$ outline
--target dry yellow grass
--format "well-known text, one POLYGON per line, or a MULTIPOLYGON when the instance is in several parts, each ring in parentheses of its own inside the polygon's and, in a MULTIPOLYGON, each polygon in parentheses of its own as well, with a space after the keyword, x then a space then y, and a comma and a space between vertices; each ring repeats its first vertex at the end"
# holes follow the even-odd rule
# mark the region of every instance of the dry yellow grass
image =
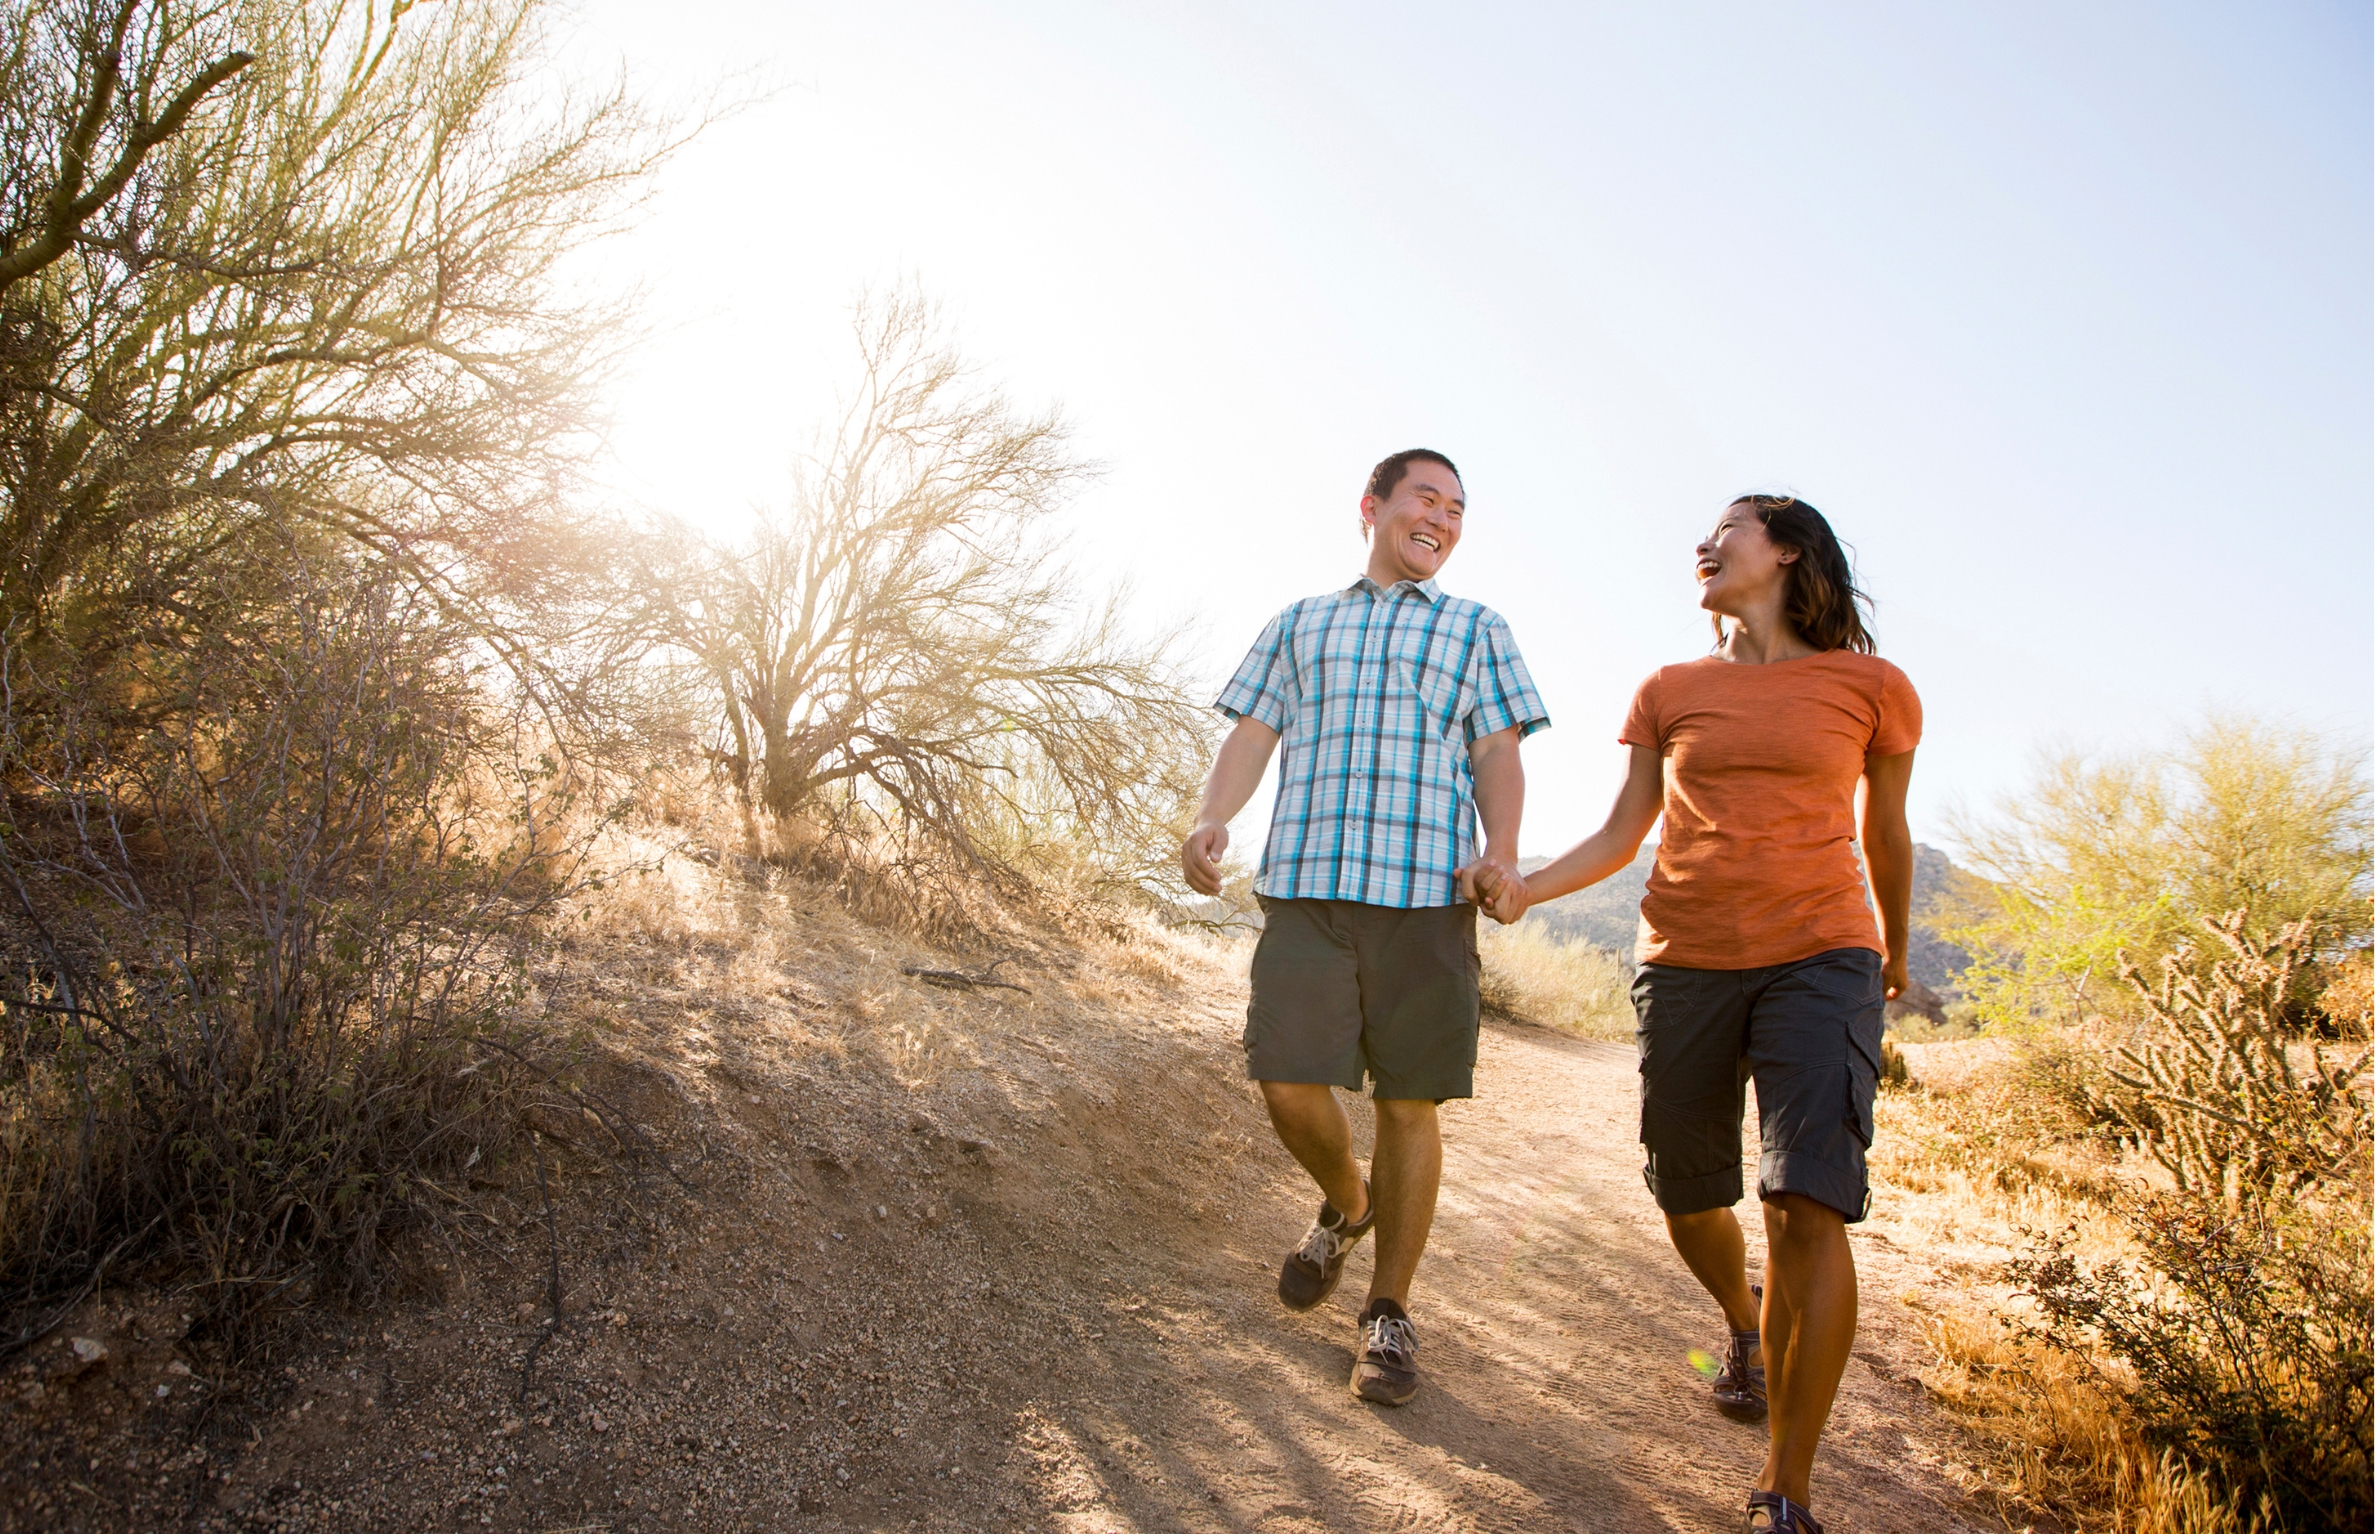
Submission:
POLYGON ((1482 989, 1486 1006, 1514 1018, 1590 1038, 1624 1041, 1632 1036, 1635 1018, 1629 997, 1630 974, 1617 955, 1593 945, 1562 942, 1531 923, 1507 927, 1483 923, 1478 937, 1483 964, 1482 989))
POLYGON ((1917 1298, 1937 1360, 1923 1380, 1934 1397, 1971 1426, 1979 1453, 1966 1482, 2016 1527, 2042 1514, 2082 1534, 2250 1534, 2267 1527, 2185 1466, 2142 1442, 2119 1412, 2113 1395, 2125 1382, 2115 1363, 2094 1369, 2022 1335, 2016 1323, 2029 1306, 2000 1276, 2002 1262, 2047 1233, 2068 1232, 2071 1250, 2089 1265, 2136 1258, 2135 1245, 2113 1211, 2120 1189, 2146 1173, 2063 1133, 2060 1113, 2012 1046, 1991 1038, 1906 1048, 1916 1085, 1881 1095, 1871 1165, 1892 1225, 1938 1260, 1941 1285, 1917 1298))

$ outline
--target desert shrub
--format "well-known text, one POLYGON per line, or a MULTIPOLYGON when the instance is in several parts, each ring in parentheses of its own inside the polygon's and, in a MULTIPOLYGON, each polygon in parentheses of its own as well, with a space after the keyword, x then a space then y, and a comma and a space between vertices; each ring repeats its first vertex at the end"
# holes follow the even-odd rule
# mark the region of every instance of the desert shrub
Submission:
MULTIPOLYGON (((2035 1341, 2095 1372, 2102 1397, 2142 1443, 2219 1489, 2236 1518, 2274 1529, 2363 1525, 2375 1510, 2369 1496, 2371 1374, 2367 1321, 2375 1301, 2364 1249, 2369 1216, 2367 1051, 2286 1037, 2278 1020, 2303 956, 2315 947, 2307 922, 2291 924, 2273 939, 2254 936, 2243 911, 2208 925, 2224 954, 2201 963, 2185 948, 2165 957, 2157 988, 2126 968, 2149 1024, 2139 1037, 2096 1061, 2084 1088, 2091 1118, 2174 1186, 2129 1187, 2111 1208, 2138 1255, 2087 1266, 2070 1251, 2067 1233, 2015 1259, 2005 1271, 2037 1307, 2023 1327, 2035 1341)), ((2086 1064, 2073 1058, 2061 1070, 2078 1077, 2086 1064)))
POLYGON ((2375 956, 2363 949, 2344 955, 2326 969, 2318 1005, 2330 1030, 2340 1037, 2365 1039, 2375 1032, 2375 956))
POLYGON ((2037 1304, 2036 1336, 2068 1357, 2114 1360, 2126 1370, 2110 1394, 2147 1443, 2211 1474, 2236 1509, 2286 1529, 2365 1527, 2375 1510, 2370 1494, 2370 1356, 2367 1323, 2375 1298, 2365 1265, 2365 1209, 2279 1209, 2254 1201, 2238 1207, 2197 1191, 2143 1197, 2126 1220, 2144 1252, 2136 1273, 2115 1260, 2089 1268, 2053 1244, 2010 1263, 2008 1273, 2037 1304))
POLYGON ((2254 1199, 2349 1177, 2365 1162, 2370 1128, 2359 1086, 2375 1056, 2362 1048, 2334 1054, 2324 1042, 2292 1042, 2280 1029, 2280 1014, 2312 937, 2306 921, 2288 927, 2274 939, 2259 939, 2246 930, 2246 913, 2237 911, 2208 927, 2227 954, 2209 962, 2205 976, 2190 947, 2164 958, 2159 987, 2149 986, 2131 965, 2122 970, 2151 1018, 2151 1029, 2134 1045, 2121 1046, 2107 1068, 2103 1102, 2128 1142, 2166 1170, 2183 1190, 2254 1199))
MULTIPOLYGON (((2067 751, 2042 760, 2030 784, 1985 814, 1959 816, 1954 829, 1980 879, 1957 883, 1935 920, 1975 961, 1958 982, 1990 1027, 2052 1025, 2107 1014, 2125 1022, 2141 1015, 2133 992, 2118 981, 2123 954, 2149 972, 2194 939, 2201 922, 2247 907, 2267 931, 2309 920, 2327 946, 2311 958, 2332 959, 2367 942, 2369 859, 2365 752, 2312 733, 2240 716, 2210 719, 2172 750, 2095 758, 2067 751)), ((2315 966, 2298 969, 2280 1012, 2288 1029, 2306 1026, 2316 1014, 2315 966)))
POLYGON ((388 1237, 442 1197, 438 1181, 506 1144, 516 1083, 503 1033, 524 981, 523 948, 537 915, 579 878, 584 840, 568 777, 481 687, 476 653, 421 599, 349 562, 288 561, 241 627, 198 654, 162 656, 121 694, 0 651, 0 777, 9 795, 0 835, 0 997, 7 1057, 0 1096, 0 1299, 21 1319, 70 1301, 112 1265, 180 1280, 232 1326, 284 1293, 365 1294, 378 1282, 388 1237))
POLYGON ((1513 1018, 1594 1038, 1630 1039, 1635 1024, 1629 997, 1630 972, 1617 955, 1589 943, 1564 941, 1530 921, 1508 927, 1480 924, 1479 949, 1482 960, 1482 991, 1485 1007, 1513 1018))

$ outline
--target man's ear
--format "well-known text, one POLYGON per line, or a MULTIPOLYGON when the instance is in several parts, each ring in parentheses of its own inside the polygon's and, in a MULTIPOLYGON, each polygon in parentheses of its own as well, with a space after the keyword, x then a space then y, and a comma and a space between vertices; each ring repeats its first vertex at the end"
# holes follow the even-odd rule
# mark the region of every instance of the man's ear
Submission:
POLYGON ((1378 497, 1366 494, 1360 499, 1359 507, 1361 532, 1365 540, 1369 538, 1374 528, 1375 517, 1378 509, 1382 503, 1378 497))

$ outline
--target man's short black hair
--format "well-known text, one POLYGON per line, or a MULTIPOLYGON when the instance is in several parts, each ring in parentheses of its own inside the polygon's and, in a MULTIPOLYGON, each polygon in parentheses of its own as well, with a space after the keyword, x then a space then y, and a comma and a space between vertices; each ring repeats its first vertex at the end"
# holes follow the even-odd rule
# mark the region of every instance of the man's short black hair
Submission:
POLYGON ((1444 454, 1426 448, 1414 448, 1395 453, 1376 464, 1369 479, 1366 494, 1384 500, 1389 498, 1405 476, 1411 463, 1424 460, 1439 463, 1459 478, 1457 466, 1444 454))

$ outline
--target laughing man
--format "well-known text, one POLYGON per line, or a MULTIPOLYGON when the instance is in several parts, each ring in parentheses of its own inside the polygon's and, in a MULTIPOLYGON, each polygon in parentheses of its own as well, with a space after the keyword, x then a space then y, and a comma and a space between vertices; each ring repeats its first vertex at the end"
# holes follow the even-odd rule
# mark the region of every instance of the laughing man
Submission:
POLYGON ((1375 1226, 1377 1247, 1351 1389, 1364 1400, 1401 1406, 1418 1390, 1417 1342, 1406 1304, 1435 1208, 1442 1163, 1438 1103, 1471 1096, 1480 1020, 1474 888, 1514 880, 1523 792, 1520 739, 1549 723, 1504 619, 1478 603, 1440 593, 1435 577, 1462 537, 1465 489, 1449 458, 1420 448, 1391 455, 1373 469, 1359 511, 1369 551, 1365 574, 1345 588, 1297 602, 1270 622, 1216 703, 1235 723, 1219 752, 1181 858, 1191 887, 1217 896, 1230 819, 1246 804, 1283 739, 1279 793, 1255 886, 1266 921, 1255 952, 1244 1048, 1279 1138, 1324 1194, 1315 1224, 1282 1265, 1277 1292, 1290 1310, 1311 1310, 1335 1290, 1349 1251, 1375 1226), (1331 1089, 1362 1090, 1365 1076, 1373 1090, 1377 1138, 1367 1179, 1352 1155, 1350 1126, 1331 1089))

